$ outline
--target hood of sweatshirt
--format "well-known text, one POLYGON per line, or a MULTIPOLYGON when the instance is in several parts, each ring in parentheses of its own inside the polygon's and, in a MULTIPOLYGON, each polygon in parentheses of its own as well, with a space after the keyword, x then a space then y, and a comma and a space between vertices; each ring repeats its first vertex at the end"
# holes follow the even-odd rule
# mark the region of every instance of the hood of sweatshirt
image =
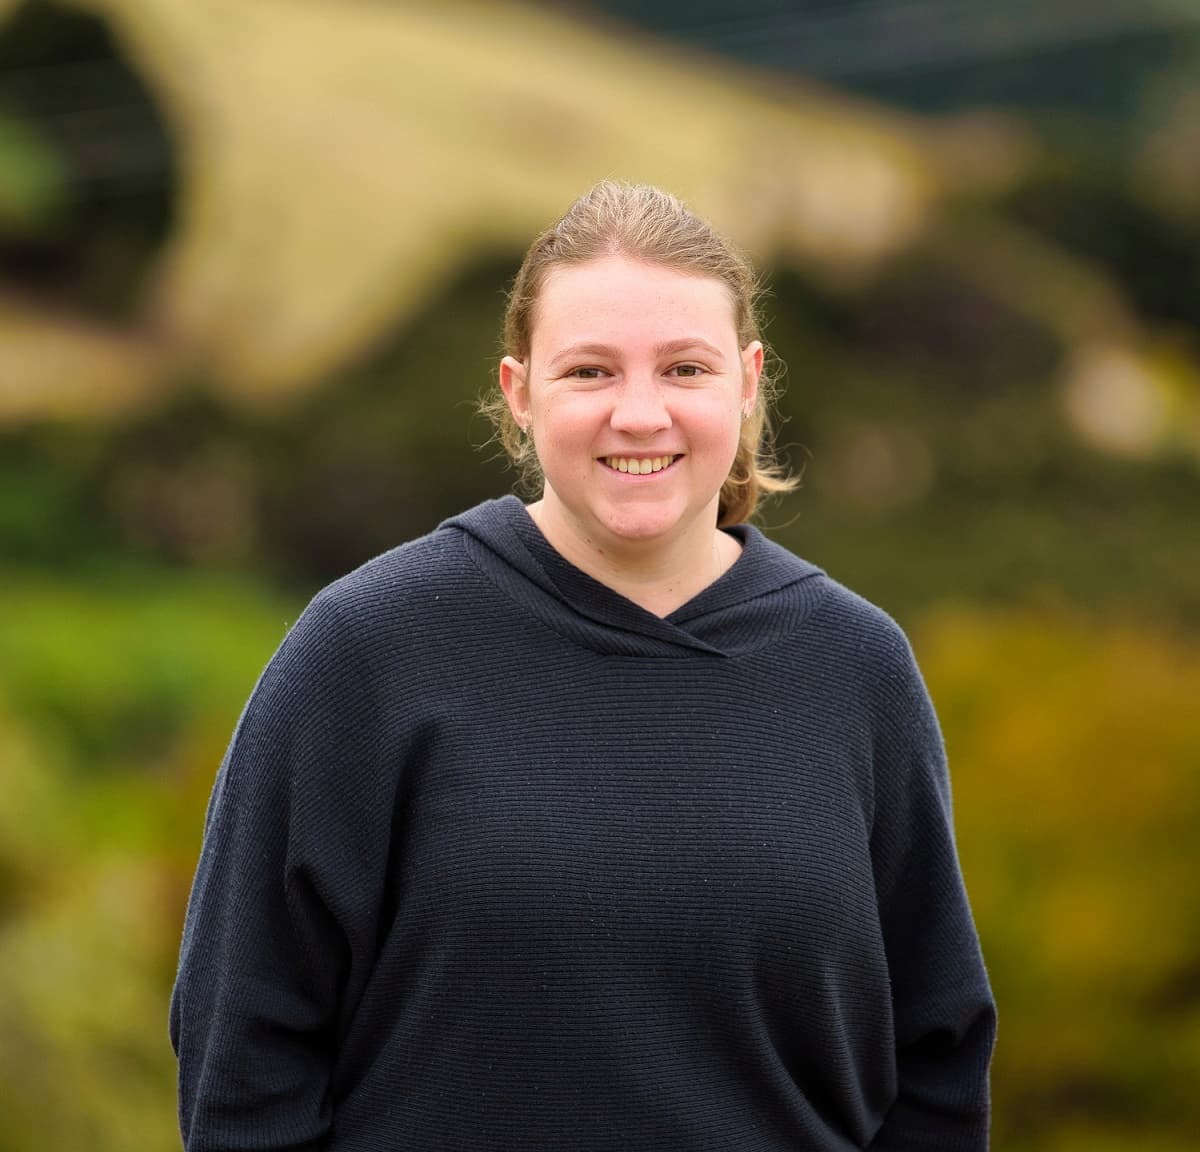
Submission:
POLYGON ((569 563, 548 542, 519 499, 512 495, 486 502, 442 523, 437 531, 462 533, 467 553, 500 590, 567 639, 603 654, 642 658, 732 657, 764 647, 796 629, 821 600, 831 583, 821 570, 777 545, 752 526, 742 524, 728 530, 743 544, 741 556, 721 577, 666 617, 658 617, 569 563))

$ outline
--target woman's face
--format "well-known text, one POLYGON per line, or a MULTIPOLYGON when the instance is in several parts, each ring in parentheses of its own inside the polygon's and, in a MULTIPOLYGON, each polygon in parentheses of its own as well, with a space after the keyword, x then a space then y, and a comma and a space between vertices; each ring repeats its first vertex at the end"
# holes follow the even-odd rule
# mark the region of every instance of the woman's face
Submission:
POLYGON ((715 530, 719 493, 735 458, 743 410, 753 405, 763 356, 759 341, 739 348, 731 295, 722 281, 613 255, 580 265, 559 267, 548 275, 536 306, 528 362, 504 358, 499 379, 516 421, 530 431, 545 479, 541 516, 597 548, 636 543, 669 544, 715 530))

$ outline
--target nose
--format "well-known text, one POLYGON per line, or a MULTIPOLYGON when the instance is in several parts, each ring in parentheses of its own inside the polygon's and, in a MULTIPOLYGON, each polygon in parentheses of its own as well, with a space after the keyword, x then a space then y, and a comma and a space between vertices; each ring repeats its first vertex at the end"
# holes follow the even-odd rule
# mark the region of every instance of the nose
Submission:
POLYGON ((661 387, 652 375, 630 373, 615 391, 614 405, 610 420, 613 429, 639 438, 646 438, 669 427, 672 422, 661 387))

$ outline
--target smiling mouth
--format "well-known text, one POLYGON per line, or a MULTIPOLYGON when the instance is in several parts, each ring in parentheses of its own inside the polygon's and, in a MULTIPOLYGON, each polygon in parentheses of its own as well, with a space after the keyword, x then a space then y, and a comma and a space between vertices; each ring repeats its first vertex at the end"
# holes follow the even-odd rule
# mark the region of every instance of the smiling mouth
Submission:
POLYGON ((603 464, 611 470, 636 475, 645 475, 662 471, 679 459, 679 455, 660 455, 662 456, 638 458, 634 457, 610 456, 601 458, 603 464))

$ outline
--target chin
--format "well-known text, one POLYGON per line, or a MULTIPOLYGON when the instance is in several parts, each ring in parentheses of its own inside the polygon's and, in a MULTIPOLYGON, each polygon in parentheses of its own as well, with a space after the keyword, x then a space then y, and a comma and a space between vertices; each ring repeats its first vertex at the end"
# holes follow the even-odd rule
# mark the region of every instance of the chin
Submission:
POLYGON ((698 518, 688 518, 672 510, 647 508, 642 510, 627 510, 613 511, 599 520, 613 537, 632 542, 643 541, 652 542, 679 533, 695 523, 698 518))

